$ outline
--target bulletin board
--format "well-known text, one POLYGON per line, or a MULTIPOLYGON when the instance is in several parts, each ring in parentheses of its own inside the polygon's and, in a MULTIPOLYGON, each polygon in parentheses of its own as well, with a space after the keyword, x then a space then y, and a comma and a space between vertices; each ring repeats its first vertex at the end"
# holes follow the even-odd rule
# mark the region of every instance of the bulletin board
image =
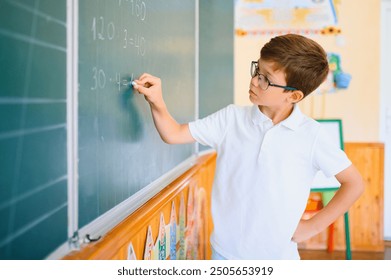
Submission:
POLYGON ((263 35, 267 34, 298 33, 319 33, 324 27, 333 26, 337 23, 337 17, 333 1, 292 0, 276 1, 271 0, 257 1, 238 0, 236 3, 235 26, 236 30, 251 34, 258 34, 263 35))

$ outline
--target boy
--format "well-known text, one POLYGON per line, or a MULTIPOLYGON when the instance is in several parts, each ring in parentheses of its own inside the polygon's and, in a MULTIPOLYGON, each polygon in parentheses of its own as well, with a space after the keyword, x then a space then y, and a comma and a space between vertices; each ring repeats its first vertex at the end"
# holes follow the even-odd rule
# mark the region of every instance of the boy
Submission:
POLYGON ((325 79, 329 70, 326 53, 321 46, 312 40, 299 35, 289 34, 273 38, 262 48, 259 60, 251 62, 251 81, 249 87, 249 99, 255 105, 244 107, 231 105, 203 119, 186 124, 178 124, 169 113, 163 100, 160 79, 144 73, 136 82, 135 89, 145 96, 150 105, 156 127, 162 139, 167 143, 173 144, 197 142, 213 147, 217 152, 216 174, 212 191, 212 214, 215 227, 211 237, 214 259, 300 259, 297 248, 297 244, 319 233, 346 211, 356 201, 363 191, 363 183, 360 175, 342 150, 332 145, 319 123, 301 113, 297 103, 317 88, 325 79), (301 220, 306 204, 314 176, 319 169, 329 176, 335 175, 341 186, 330 203, 308 221, 301 220))

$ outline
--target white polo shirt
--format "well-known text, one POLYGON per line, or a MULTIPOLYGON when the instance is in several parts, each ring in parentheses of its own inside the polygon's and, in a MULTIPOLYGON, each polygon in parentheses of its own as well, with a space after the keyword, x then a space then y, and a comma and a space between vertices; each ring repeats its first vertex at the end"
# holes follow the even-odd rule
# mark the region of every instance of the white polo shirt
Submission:
POLYGON ((205 118, 189 123, 190 132, 199 143, 210 146, 217 151, 217 163, 212 194, 212 212, 214 228, 211 238, 211 244, 217 252, 228 259, 299 259, 297 244, 291 241, 292 236, 305 209, 312 182, 317 171, 321 170, 328 176, 335 175, 351 165, 350 161, 342 150, 334 144, 318 122, 302 114, 297 105, 288 118, 276 125, 255 106, 242 107, 231 105, 205 118))

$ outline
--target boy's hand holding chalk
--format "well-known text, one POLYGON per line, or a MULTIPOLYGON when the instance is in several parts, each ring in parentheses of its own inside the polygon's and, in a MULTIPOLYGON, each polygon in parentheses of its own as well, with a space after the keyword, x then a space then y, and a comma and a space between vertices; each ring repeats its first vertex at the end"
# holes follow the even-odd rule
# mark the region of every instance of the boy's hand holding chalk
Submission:
POLYGON ((146 73, 144 73, 137 79, 131 82, 135 90, 144 95, 145 99, 149 102, 151 109, 153 120, 156 127, 163 141, 169 144, 177 144, 194 143, 195 141, 190 132, 187 123, 183 124, 180 124, 172 117, 167 108, 162 95, 161 79, 146 73))
POLYGON ((140 78, 133 81, 131 83, 135 90, 137 90, 139 93, 144 95, 145 99, 149 102, 152 107, 158 108, 165 107, 165 104, 162 95, 162 91, 161 82, 160 78, 155 77, 147 73, 145 73, 140 76, 140 78))

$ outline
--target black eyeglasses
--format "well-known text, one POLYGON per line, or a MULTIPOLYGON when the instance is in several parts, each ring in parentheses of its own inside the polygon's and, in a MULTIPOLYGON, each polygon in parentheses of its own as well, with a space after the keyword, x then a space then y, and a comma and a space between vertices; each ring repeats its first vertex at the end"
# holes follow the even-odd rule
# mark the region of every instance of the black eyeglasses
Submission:
POLYGON ((291 90, 289 91, 298 90, 296 88, 288 86, 284 86, 271 83, 267 78, 265 75, 259 73, 258 61, 253 61, 252 60, 251 65, 250 73, 252 77, 258 76, 258 81, 259 87, 263 90, 267 90, 269 86, 282 88, 286 90, 291 90))

